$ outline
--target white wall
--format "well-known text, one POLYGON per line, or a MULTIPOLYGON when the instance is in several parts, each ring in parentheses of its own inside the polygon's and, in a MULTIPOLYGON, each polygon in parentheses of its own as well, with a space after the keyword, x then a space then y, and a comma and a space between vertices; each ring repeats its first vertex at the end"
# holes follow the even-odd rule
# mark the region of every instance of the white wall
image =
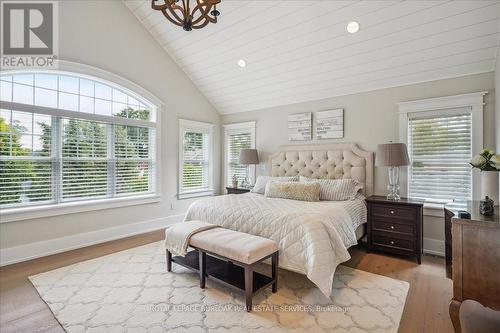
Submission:
MULTIPOLYGON (((0 224, 0 248, 3 249, 26 244, 114 227, 123 229, 124 225, 168 216, 184 212, 191 200, 176 201, 177 183, 178 118, 194 119, 217 124, 215 147, 216 170, 220 170, 220 117, 218 113, 132 14, 121 1, 61 1, 59 6, 60 28, 59 38, 60 59, 86 64, 115 73, 141 86, 155 95, 163 101, 166 110, 162 117, 162 149, 161 153, 162 171, 162 198, 160 203, 105 210, 0 224)), ((220 184, 220 174, 216 173, 216 184, 220 184)))
MULTIPOLYGON (((397 102, 444 96, 481 91, 490 91, 485 97, 486 102, 484 116, 484 142, 486 147, 492 147, 495 141, 494 106, 494 76, 492 72, 487 73, 386 89, 321 100, 262 110, 235 114, 223 115, 223 123, 229 123, 256 120, 256 145, 263 161, 267 161, 268 155, 276 151, 280 145, 294 144, 287 140, 287 115, 293 113, 324 110, 335 108, 344 108, 345 138, 336 140, 322 140, 321 143, 336 142, 356 142, 365 150, 376 151, 377 144, 392 141, 397 142, 399 137, 398 130, 398 113, 397 102)), ((424 222, 424 236, 432 247, 440 246, 444 249, 444 233, 443 220, 439 218, 427 218, 424 222)), ((375 168, 375 194, 386 195, 387 170, 383 168, 375 168)), ((266 171, 261 165, 257 172, 264 175, 266 171)))

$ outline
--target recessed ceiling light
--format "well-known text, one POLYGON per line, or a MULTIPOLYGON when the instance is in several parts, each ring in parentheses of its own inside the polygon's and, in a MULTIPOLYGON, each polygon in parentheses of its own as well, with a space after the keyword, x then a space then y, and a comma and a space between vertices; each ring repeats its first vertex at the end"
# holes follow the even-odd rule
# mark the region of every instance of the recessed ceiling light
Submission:
POLYGON ((245 60, 243 59, 239 59, 237 63, 239 67, 243 68, 247 66, 245 65, 247 65, 245 60))
POLYGON ((353 22, 349 22, 346 28, 349 33, 353 34, 359 31, 360 27, 359 23, 355 21, 351 21, 353 22))

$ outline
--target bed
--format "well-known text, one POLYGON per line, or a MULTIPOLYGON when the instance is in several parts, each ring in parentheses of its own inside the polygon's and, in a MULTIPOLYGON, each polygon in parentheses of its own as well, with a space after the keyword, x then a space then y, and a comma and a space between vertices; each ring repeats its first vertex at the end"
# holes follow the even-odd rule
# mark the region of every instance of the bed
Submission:
POLYGON ((291 176, 300 175, 312 178, 351 178, 358 181, 363 188, 354 200, 309 202, 275 198, 267 198, 260 194, 252 193, 217 196, 198 200, 189 207, 185 220, 201 220, 219 225, 226 228, 273 239, 278 242, 280 251, 280 267, 285 269, 304 274, 328 297, 331 293, 334 272, 337 266, 351 257, 346 249, 355 244, 363 234, 362 230, 366 222, 366 208, 363 197, 373 195, 373 153, 361 149, 355 144, 329 144, 318 145, 284 146, 276 153, 270 156, 269 165, 271 176, 291 176))

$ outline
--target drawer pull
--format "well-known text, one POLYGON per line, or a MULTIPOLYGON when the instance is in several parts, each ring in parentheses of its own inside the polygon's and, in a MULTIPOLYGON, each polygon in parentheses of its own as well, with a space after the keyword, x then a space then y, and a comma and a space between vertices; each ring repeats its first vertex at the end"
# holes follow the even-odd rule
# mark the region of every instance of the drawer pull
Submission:
POLYGON ((394 211, 392 210, 389 212, 392 214, 394 214, 394 211))
POLYGON ((390 228, 390 229, 394 229, 395 227, 391 225, 390 228))
POLYGON ((390 244, 393 245, 394 245, 394 241, 390 241, 390 244))

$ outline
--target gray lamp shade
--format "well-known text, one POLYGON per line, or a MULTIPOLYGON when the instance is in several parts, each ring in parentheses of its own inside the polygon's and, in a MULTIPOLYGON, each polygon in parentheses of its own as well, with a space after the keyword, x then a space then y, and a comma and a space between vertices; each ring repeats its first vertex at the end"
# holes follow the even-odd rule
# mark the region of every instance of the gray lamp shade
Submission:
POLYGON ((259 162, 258 153, 256 149, 241 149, 239 157, 239 163, 242 164, 246 165, 253 164, 258 164, 259 162))
POLYGON ((406 166, 410 164, 409 158, 407 150, 406 144, 402 143, 391 143, 387 144, 379 144, 377 147, 377 152, 375 162, 375 166, 406 166))

